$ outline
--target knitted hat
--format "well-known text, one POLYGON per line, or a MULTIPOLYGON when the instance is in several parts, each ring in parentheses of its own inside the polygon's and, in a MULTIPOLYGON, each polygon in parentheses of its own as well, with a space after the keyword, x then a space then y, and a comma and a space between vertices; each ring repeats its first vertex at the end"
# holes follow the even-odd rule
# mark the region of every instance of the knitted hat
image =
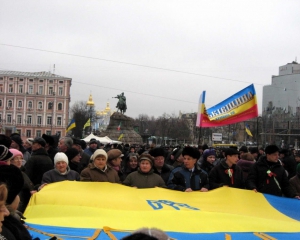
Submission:
POLYGON ((15 142, 20 146, 24 143, 23 142, 20 136, 21 135, 16 134, 12 134, 10 138, 11 138, 11 140, 15 142))
POLYGON ((279 148, 275 145, 268 145, 265 149, 265 153, 267 154, 271 154, 277 152, 279 152, 279 148))
POLYGON ((213 156, 211 155, 216 156, 216 153, 214 149, 206 149, 205 151, 204 149, 203 156, 204 160, 205 159, 209 156, 213 156))
POLYGON ((67 164, 69 163, 68 158, 66 154, 62 152, 58 152, 54 157, 54 164, 55 166, 57 162, 63 161, 67 163, 67 164))
POLYGON ((118 149, 112 149, 107 152, 108 157, 108 161, 110 161, 119 157, 123 157, 124 156, 120 150, 118 149))
POLYGON ((0 182, 2 182, 6 184, 8 189, 8 194, 6 203, 9 205, 10 204, 11 204, 22 189, 24 184, 24 179, 21 171, 20 170, 20 169, 13 165, 0 165, 0 182))
POLYGON ((77 149, 73 148, 69 148, 65 153, 68 158, 70 161, 76 156, 80 153, 79 152, 77 149))
POLYGON ((8 150, 13 154, 13 157, 18 156, 22 156, 23 158, 23 153, 20 151, 16 149, 11 148, 11 149, 8 150))
POLYGON ((153 166, 154 158, 149 154, 143 154, 139 157, 138 161, 140 164, 140 162, 145 160, 149 162, 151 165, 152 166, 153 166))
POLYGON ((89 144, 96 143, 97 145, 97 140, 95 138, 91 138, 93 139, 90 139, 89 144))
POLYGON ((183 157, 184 156, 187 155, 195 159, 199 159, 200 157, 200 151, 199 153, 198 149, 191 147, 185 147, 182 152, 183 157))
POLYGON ((92 160, 94 161, 96 157, 100 155, 105 156, 106 160, 108 159, 108 156, 106 152, 102 149, 97 149, 91 157, 92 160))
POLYGON ((0 161, 6 161, 10 160, 13 156, 13 155, 9 150, 8 148, 3 145, 0 145, 0 161))
POLYGON ((150 155, 154 157, 163 156, 163 157, 165 156, 165 152, 163 148, 159 147, 156 147, 158 148, 151 149, 149 152, 150 155))

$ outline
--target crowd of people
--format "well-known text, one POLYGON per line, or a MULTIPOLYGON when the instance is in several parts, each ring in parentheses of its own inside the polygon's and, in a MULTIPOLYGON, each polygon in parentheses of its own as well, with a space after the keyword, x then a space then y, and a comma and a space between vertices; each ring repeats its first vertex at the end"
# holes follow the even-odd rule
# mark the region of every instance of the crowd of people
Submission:
POLYGON ((43 134, 42 137, 28 138, 24 143, 18 134, 13 134, 9 137, 0 134, 0 204, 1 212, 0 221, 4 224, 0 230, 0 239, 32 239, 22 222, 23 218, 22 214, 25 210, 31 196, 51 183, 67 180, 72 181, 109 182, 137 188, 150 188, 159 187, 186 192, 198 191, 205 192, 224 186, 250 190, 280 196, 300 199, 300 156, 297 152, 279 148, 275 145, 269 145, 264 149, 241 147, 242 148, 212 149, 205 145, 196 147, 187 146, 165 147, 147 146, 149 145, 109 144, 105 145, 93 138, 87 143, 79 139, 68 137, 62 137, 56 140, 55 136, 43 134))

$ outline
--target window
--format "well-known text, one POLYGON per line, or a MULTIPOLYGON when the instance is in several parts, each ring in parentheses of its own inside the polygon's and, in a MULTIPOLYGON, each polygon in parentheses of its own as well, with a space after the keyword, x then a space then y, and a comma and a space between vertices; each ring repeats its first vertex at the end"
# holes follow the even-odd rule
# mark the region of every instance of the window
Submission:
POLYGON ((33 108, 33 104, 32 101, 29 101, 28 104, 28 108, 31 109, 33 108))
POLYGON ((49 80, 49 83, 53 83, 53 80, 49 80))
POLYGON ((37 116, 37 124, 40 125, 42 124, 42 116, 37 116))
POLYGON ((23 85, 19 85, 19 93, 23 93, 23 85))
POLYGON ((43 93, 43 86, 39 86, 38 89, 38 94, 42 95, 43 93))
POLYGON ((53 106, 53 102, 49 102, 48 105, 48 110, 51 110, 53 106))
POLYGON ((43 105, 41 101, 39 101, 38 104, 38 109, 42 109, 43 105))
POLYGON ((0 91, 2 94, 3 90, 3 84, 0 84, 0 91))
POLYGON ((3 77, 0 77, 0 81, 3 81, 3 77))
POLYGON ((37 130, 36 133, 36 137, 41 137, 42 136, 41 131, 42 130, 37 130))
POLYGON ((62 124, 62 117, 57 117, 57 126, 61 126, 62 124))
POLYGON ((2 100, 0 100, 0 107, 2 107, 2 100))
POLYGON ((21 136, 21 129, 18 129, 16 130, 19 135, 21 136))
POLYGON ((29 115, 27 117, 27 124, 30 124, 31 126, 32 122, 32 117, 33 116, 29 115))
POLYGON ((59 87, 58 91, 58 95, 62 96, 63 94, 63 88, 61 87, 59 87))
POLYGON ((58 110, 62 110, 62 103, 58 103, 58 110))
POLYGON ((8 100, 7 105, 7 107, 12 108, 12 104, 13 106, 12 101, 13 100, 8 100))
POLYGON ((13 78, 9 78, 10 81, 13 81, 13 78))
POLYGON ((18 108, 22 108, 22 101, 18 101, 18 108))
POLYGON ((17 115, 17 124, 22 124, 22 115, 17 115))
POLYGON ((19 79, 19 81, 23 81, 23 79, 19 79))
POLYGON ((29 85, 28 88, 28 92, 29 94, 33 94, 33 85, 29 85))
POLYGON ((26 130, 26 136, 27 138, 31 137, 31 130, 26 130))
POLYGON ((12 121, 12 115, 11 114, 7 114, 7 121, 6 119, 7 123, 11 123, 12 121))
POLYGON ((63 84, 63 81, 59 81, 59 84, 63 84))
POLYGON ((39 80, 40 83, 43 83, 43 80, 39 80))
POLYGON ((29 82, 33 82, 33 79, 29 79, 29 82))
POLYGON ((13 93, 13 84, 9 84, 9 90, 8 91, 9 93, 13 93))
POLYGON ((52 125, 52 116, 47 116, 47 123, 48 125, 52 125))
POLYGON ((46 133, 46 135, 51 135, 52 134, 51 131, 47 130, 46 133))
POLYGON ((48 95, 53 95, 53 87, 51 85, 48 89, 48 95))

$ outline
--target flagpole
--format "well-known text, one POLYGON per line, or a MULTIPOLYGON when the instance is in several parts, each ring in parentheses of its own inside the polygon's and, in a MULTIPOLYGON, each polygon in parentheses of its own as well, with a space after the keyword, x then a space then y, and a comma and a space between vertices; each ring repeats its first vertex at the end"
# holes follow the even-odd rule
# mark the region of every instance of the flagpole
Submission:
POLYGON ((202 128, 203 127, 199 127, 199 131, 198 140, 198 145, 200 145, 201 132, 202 128))
POLYGON ((259 146, 259 128, 258 123, 259 125, 258 116, 257 118, 257 122, 256 120, 257 128, 257 133, 256 137, 257 135, 257 141, 256 139, 257 143, 257 149, 259 146))

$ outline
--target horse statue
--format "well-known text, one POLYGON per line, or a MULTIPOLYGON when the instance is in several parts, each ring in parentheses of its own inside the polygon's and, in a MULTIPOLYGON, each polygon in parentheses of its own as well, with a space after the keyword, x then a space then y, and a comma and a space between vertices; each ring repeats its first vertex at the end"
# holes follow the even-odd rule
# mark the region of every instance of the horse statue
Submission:
POLYGON ((119 100, 116 107, 118 109, 117 112, 120 110, 120 111, 123 115, 125 113, 127 108, 126 101, 126 96, 125 98, 123 91, 121 94, 116 96, 117 97, 112 97, 115 98, 119 99, 119 100))

